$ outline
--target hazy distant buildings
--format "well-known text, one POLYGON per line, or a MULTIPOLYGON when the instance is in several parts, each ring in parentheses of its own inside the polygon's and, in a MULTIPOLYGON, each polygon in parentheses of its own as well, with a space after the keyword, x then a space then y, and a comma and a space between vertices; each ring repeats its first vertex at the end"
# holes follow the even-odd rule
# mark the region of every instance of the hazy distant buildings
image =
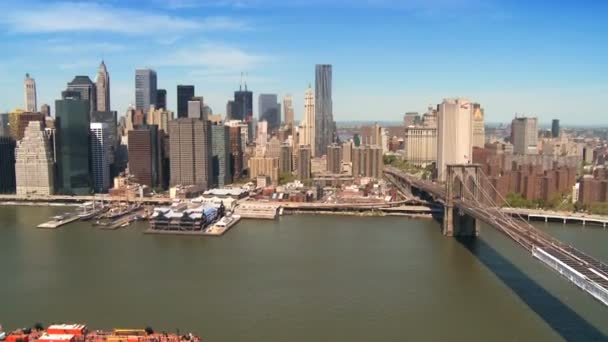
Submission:
POLYGON ((194 97, 195 93, 195 87, 192 85, 177 85, 177 118, 184 118, 188 117, 188 102, 194 97))
POLYGON ((551 133, 553 138, 558 138, 560 135, 560 121, 557 119, 553 119, 552 122, 551 133))
POLYGON ((38 121, 31 121, 25 131, 24 137, 18 143, 15 153, 15 159, 16 191, 18 195, 52 195, 54 192, 54 167, 53 163, 52 150, 48 139, 44 132, 44 127, 42 123, 38 121))
POLYGON ((446 99, 439 105, 437 139, 437 171, 438 179, 444 182, 445 176, 446 166, 450 164, 466 164, 471 162, 472 158, 472 105, 468 99, 460 98, 454 99, 446 99))
POLYGON ((315 100, 313 91, 310 85, 305 94, 305 99, 304 103, 305 107, 304 119, 302 121, 300 125, 300 138, 299 145, 307 145, 311 147, 312 151, 315 151, 315 147, 316 141, 315 137, 316 131, 315 126, 316 122, 315 115, 315 100))
POLYGON ((480 104, 474 102, 472 105, 473 114, 472 123, 472 130, 473 138, 472 146, 482 148, 485 146, 485 128, 484 115, 485 117, 484 111, 480 104))
POLYGON ((56 115, 56 131, 55 138, 56 152, 55 156, 57 163, 57 176, 56 187, 58 193, 63 194, 85 195, 90 193, 91 183, 89 168, 90 142, 89 134, 90 126, 90 99, 80 99, 80 92, 66 91, 62 95, 63 99, 55 101, 56 115))
POLYGON ((285 95, 283 98, 284 123, 289 126, 293 126, 294 122, 294 112, 293 99, 291 95, 285 95))
POLYGON ((414 165, 423 167, 431 164, 437 161, 437 128, 417 127, 413 126, 411 127, 406 127, 404 140, 405 150, 405 159, 414 165))
POLYGON ((517 117, 513 119, 511 127, 511 141, 513 145, 513 150, 515 154, 538 154, 538 121, 536 117, 517 117))
POLYGON ((26 73, 24 84, 24 96, 25 112, 37 112, 37 99, 36 84, 35 80, 31 77, 29 73, 26 73))
POLYGON ((102 60, 98 70, 95 83, 96 93, 97 98, 96 101, 96 108, 93 109, 93 111, 107 112, 111 111, 110 96, 110 78, 104 61, 102 60))
POLYGON ((147 122, 150 125, 157 125, 159 130, 163 130, 164 132, 168 132, 168 122, 174 119, 174 113, 164 108, 158 108, 158 109, 153 106, 151 106, 148 113, 147 122))
POLYGON ((0 136, 0 193, 6 194, 9 193, 15 193, 16 189, 15 168, 15 151, 16 143, 14 139, 8 136, 0 136))
POLYGON ((93 122, 90 125, 91 168, 92 182, 94 192, 99 193, 106 193, 110 187, 110 169, 111 137, 110 128, 107 123, 93 122))
POLYGON ((333 142, 335 130, 335 124, 333 120, 332 87, 332 65, 316 65, 315 84, 315 156, 319 157, 326 154, 327 146, 333 142))
POLYGON ((170 182, 172 186, 179 185, 196 185, 204 189, 210 189, 212 178, 211 157, 211 139, 209 123, 199 119, 184 118, 180 118, 169 122, 170 152, 170 182))
POLYGON ((41 107, 40 111, 44 116, 49 117, 51 116, 51 109, 49 105, 47 104, 42 104, 41 107))
POLYGON ((148 69, 137 69, 135 72, 135 108, 143 111, 144 113, 148 111, 151 105, 156 105, 157 89, 157 74, 154 70, 148 69))
POLYGON ((420 116, 418 112, 406 112, 404 116, 404 125, 406 128, 410 126, 415 126, 419 124, 420 120, 420 116))
POLYGON ((259 121, 268 121, 268 128, 271 132, 277 130, 280 126, 281 121, 280 112, 280 105, 277 100, 277 94, 260 94, 258 99, 258 103, 259 111, 258 109, 259 121))
MULTIPOLYGON (((89 104, 89 117, 97 108, 97 98, 96 85, 91 80, 88 76, 84 76, 80 75, 75 77, 72 81, 67 84, 67 92, 76 92, 80 94, 80 100, 86 100, 89 104)), ((88 130, 88 124, 87 126, 87 132, 88 130)))

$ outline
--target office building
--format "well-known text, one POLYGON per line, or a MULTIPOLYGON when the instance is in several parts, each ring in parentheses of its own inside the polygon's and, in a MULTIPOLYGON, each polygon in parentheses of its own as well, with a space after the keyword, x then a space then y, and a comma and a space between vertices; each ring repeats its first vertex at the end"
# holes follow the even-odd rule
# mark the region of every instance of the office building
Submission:
POLYGON ((90 143, 89 133, 90 129, 90 99, 81 99, 79 91, 67 91, 62 94, 63 99, 55 101, 56 119, 56 127, 55 142, 56 150, 55 157, 57 164, 57 168, 56 189, 59 194, 76 195, 86 195, 90 193, 91 187, 91 182, 89 169, 90 143))
POLYGON ((437 161, 437 128, 431 128, 421 127, 409 126, 411 127, 406 127, 405 132, 404 144, 405 160, 416 166, 424 167, 437 161))
POLYGON ((335 127, 335 123, 333 119, 332 86, 332 65, 316 65, 315 82, 315 156, 319 157, 326 154, 326 148, 334 141, 335 127))
POLYGON ((382 149, 378 146, 372 145, 366 145, 364 146, 354 147, 352 151, 352 173, 353 177, 369 177, 378 179, 382 177, 383 165, 382 149))
POLYGON ((25 112, 37 112, 37 99, 36 84, 35 80, 31 77, 29 73, 26 73, 24 84, 24 96, 25 112))
POLYGON ((234 102, 233 100, 228 100, 226 106, 226 120, 232 120, 233 116, 233 112, 234 102))
POLYGON ((44 127, 45 120, 45 116, 41 113, 25 112, 21 110, 15 110, 9 113, 9 126, 10 136, 14 138, 17 142, 23 138, 25 129, 28 127, 30 121, 37 121, 42 122, 44 127))
POLYGON ((90 127, 91 166, 92 184, 95 193, 106 193, 110 187, 110 159, 111 147, 110 128, 107 123, 95 122, 91 122, 90 127))
POLYGON ((265 156, 267 157, 276 158, 280 158, 281 150, 281 141, 275 136, 274 136, 270 139, 269 139, 267 145, 266 143, 265 156))
POLYGON ((538 121, 536 117, 517 117, 512 120, 511 131, 511 141, 513 145, 513 150, 515 154, 538 154, 538 121))
POLYGON ((156 105, 157 89, 157 74, 154 70, 148 69, 137 69, 135 72, 135 102, 136 104, 135 108, 140 110, 144 112, 144 113, 148 111, 151 105, 156 105))
POLYGON ((162 109, 167 109, 167 93, 166 89, 158 89, 156 93, 156 103, 155 108, 162 109))
POLYGON ((230 162, 230 173, 233 181, 238 181, 241 177, 243 169, 243 150, 244 152, 242 141, 245 137, 241 134, 241 127, 237 126, 229 126, 229 140, 230 162))
MULTIPOLYGON (((78 92, 81 100, 86 100, 89 104, 89 116, 95 111, 97 110, 97 96, 96 85, 91 80, 88 76, 84 76, 80 75, 75 77, 72 81, 67 84, 67 92, 78 92)), ((86 130, 88 133, 88 124, 86 130)))
POLYGON ((164 132, 168 132, 168 122, 174 119, 174 113, 164 108, 155 108, 155 106, 151 106, 148 115, 147 124, 159 126, 158 127, 159 130, 163 130, 164 132))
POLYGON ((265 148, 268 141, 268 123, 265 121, 261 121, 257 123, 257 136, 256 143, 257 147, 261 148, 265 148))
POLYGON ((304 118, 300 125, 300 134, 299 141, 300 145, 307 145, 311 147, 312 151, 315 151, 315 146, 316 142, 315 136, 316 132, 315 127, 316 122, 315 117, 315 100, 313 91, 310 85, 305 94, 305 111, 304 118))
POLYGON ((215 116, 214 117, 212 108, 206 104, 204 104, 202 109, 202 113, 203 117, 208 119, 208 120, 217 122, 219 119, 221 122, 221 116, 217 115, 215 116))
POLYGON ((310 146, 306 145, 300 145, 298 150, 297 163, 297 173, 298 179, 302 181, 307 180, 311 178, 311 164, 312 152, 310 146))
POLYGON ((287 173, 291 174, 292 170, 293 162, 293 147, 287 143, 282 143, 280 149, 279 166, 279 170, 280 174, 287 173))
POLYGON ((234 92, 234 98, 232 110, 232 114, 231 119, 244 121, 251 122, 253 117, 253 104, 252 100, 253 94, 252 92, 247 90, 246 84, 244 90, 242 90, 242 87, 237 91, 234 92))
POLYGON ((484 110, 479 103, 473 103, 472 106, 473 113, 472 124, 472 130, 473 138, 472 146, 475 147, 484 148, 485 144, 485 124, 484 119, 485 115, 484 110))
POLYGON ((41 107, 40 111, 44 116, 49 117, 51 116, 51 109, 49 105, 47 104, 42 104, 41 107))
POLYGON ((133 176, 134 181, 139 184, 154 188, 160 185, 160 180, 162 157, 162 144, 160 141, 161 137, 159 135, 158 126, 154 125, 140 125, 128 133, 128 148, 129 160, 128 164, 129 170, 129 174, 133 176))
POLYGON ((103 143, 108 145, 109 149, 108 155, 109 163, 111 168, 110 179, 111 179, 119 174, 119 171, 116 169, 117 165, 113 165, 115 162, 115 156, 117 152, 118 146, 120 142, 120 138, 118 132, 117 115, 116 111, 103 112, 99 111, 96 111, 92 113, 91 124, 96 123, 102 123, 107 125, 108 138, 103 143))
POLYGON ((231 162, 230 143, 230 127, 226 126, 221 123, 216 123, 211 125, 212 166, 213 184, 214 187, 223 187, 227 184, 232 183, 232 177, 230 167, 231 162))
POLYGON ((327 171, 333 174, 337 174, 341 173, 342 161, 342 157, 341 155, 342 149, 340 145, 334 143, 327 147, 327 171))
POLYGON ((258 100, 258 105, 259 109, 258 112, 259 121, 268 121, 268 128, 271 132, 277 130, 280 126, 281 121, 280 114, 280 105, 277 100, 277 94, 260 94, 258 100))
POLYGON ((209 123, 200 119, 180 118, 169 122, 170 152, 170 182, 172 186, 179 185, 187 186, 190 185, 195 185, 205 190, 210 188, 212 179, 211 156, 211 139, 209 123))
POLYGON ((194 97, 189 101, 188 102, 188 108, 187 117, 193 119, 200 119, 207 120, 207 119, 203 114, 203 109, 204 105, 203 98, 201 97, 194 97))
POLYGON ((96 98, 97 106, 92 111, 107 112, 111 112, 110 95, 110 78, 104 61, 102 60, 98 70, 95 83, 96 92, 97 100, 96 98))
POLYGON ((28 125, 24 133, 24 137, 18 142, 15 151, 15 161, 16 191, 18 195, 52 195, 54 192, 54 164, 52 154, 52 149, 48 139, 44 132, 44 127, 42 123, 38 121, 32 121, 28 125))
POLYGON ((354 146, 353 140, 349 140, 342 143, 342 153, 341 151, 342 159, 342 163, 347 164, 351 163, 352 161, 352 150, 354 146))
POLYGON ((253 157, 248 160, 248 166, 250 174, 250 179, 257 179, 258 176, 265 176, 270 177, 272 184, 278 184, 279 174, 279 162, 278 158, 260 157, 253 157))
POLYGON ((560 135, 560 121, 557 119, 553 119, 552 121, 551 134, 553 138, 558 138, 560 135))
POLYGON ((295 113, 293 103, 293 99, 291 95, 285 95, 283 98, 283 103, 284 121, 285 125, 289 126, 293 126, 295 113))
POLYGON ((177 118, 184 118, 188 117, 188 103, 195 95, 195 87, 192 85, 177 85, 177 118))
POLYGON ((445 174, 447 165, 452 164, 469 164, 472 160, 472 103, 467 99, 459 98, 453 99, 446 99, 439 105, 437 138, 437 176, 440 181, 445 181, 445 174))
POLYGON ((146 117, 144 111, 140 109, 136 109, 133 118, 133 126, 138 126, 146 124, 146 117))
POLYGON ((12 137, 6 136, 0 136, 0 193, 5 194, 16 193, 15 165, 15 152, 16 142, 12 137))

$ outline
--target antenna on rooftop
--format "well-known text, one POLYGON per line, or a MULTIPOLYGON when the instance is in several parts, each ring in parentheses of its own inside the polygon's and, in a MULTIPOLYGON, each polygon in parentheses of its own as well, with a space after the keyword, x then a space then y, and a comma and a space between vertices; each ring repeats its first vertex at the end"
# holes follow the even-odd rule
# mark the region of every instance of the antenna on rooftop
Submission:
POLYGON ((243 81, 243 72, 241 72, 241 76, 239 90, 242 91, 243 81))

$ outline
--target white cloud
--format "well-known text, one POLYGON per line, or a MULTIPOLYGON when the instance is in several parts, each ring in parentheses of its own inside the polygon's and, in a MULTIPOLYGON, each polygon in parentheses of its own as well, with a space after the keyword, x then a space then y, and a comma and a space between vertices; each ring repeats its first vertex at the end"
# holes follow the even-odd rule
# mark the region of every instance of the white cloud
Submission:
POLYGON ((139 35, 160 34, 173 34, 177 32, 194 31, 229 30, 239 30, 248 28, 245 22, 226 17, 188 18, 173 16, 145 11, 121 8, 95 3, 87 3, 60 2, 36 6, 32 5, 25 8, 6 8, 0 16, 0 23, 8 26, 10 31, 22 33, 44 33, 94 31, 139 35))
POLYGON ((79 43, 76 50, 73 44, 74 43, 52 41, 48 41, 40 45, 43 50, 54 53, 63 54, 68 53, 72 54, 76 51, 81 52, 88 52, 105 53, 122 51, 126 49, 126 46, 118 44, 106 42, 94 43, 79 43))
POLYGON ((273 59, 267 56, 249 53, 239 48, 223 44, 211 43, 204 43, 194 47, 185 47, 178 50, 170 56, 158 58, 157 64, 167 66, 190 67, 200 67, 205 70, 212 72, 223 71, 247 71, 273 59))

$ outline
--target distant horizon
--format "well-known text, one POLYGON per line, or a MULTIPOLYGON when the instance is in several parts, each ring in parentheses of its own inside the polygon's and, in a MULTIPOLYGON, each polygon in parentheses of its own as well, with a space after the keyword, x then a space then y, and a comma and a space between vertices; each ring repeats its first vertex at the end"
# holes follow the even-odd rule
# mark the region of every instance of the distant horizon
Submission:
POLYGON ((498 0, 414 0, 408 1, 386 0, 281 1, 273 0, 213 0, 205 1, 173 0, 138 2, 111 0, 5 0, 0 3, 0 37, 6 52, 0 59, 0 111, 4 112, 23 107, 23 78, 28 72, 37 82, 38 102, 52 105, 75 75, 87 75, 93 80, 100 62, 104 60, 110 74, 112 109, 123 115, 130 104, 135 102, 134 75, 137 68, 152 68, 158 72, 158 88, 167 90, 168 109, 176 111, 176 85, 192 84, 215 113, 225 113, 226 102, 231 99, 245 72, 248 87, 254 94, 254 110, 260 94, 292 95, 296 120, 301 120, 304 110, 304 93, 309 83, 314 86, 315 64, 333 64, 333 110, 335 120, 376 118, 380 120, 399 120, 406 111, 423 111, 449 97, 466 97, 484 106, 488 122, 507 122, 516 114, 537 116, 542 123, 556 118, 567 124, 577 124, 581 119, 590 125, 607 123, 597 104, 608 92, 608 47, 603 42, 608 32, 608 23, 602 16, 608 12, 608 2, 595 1, 544 3, 498 0))

